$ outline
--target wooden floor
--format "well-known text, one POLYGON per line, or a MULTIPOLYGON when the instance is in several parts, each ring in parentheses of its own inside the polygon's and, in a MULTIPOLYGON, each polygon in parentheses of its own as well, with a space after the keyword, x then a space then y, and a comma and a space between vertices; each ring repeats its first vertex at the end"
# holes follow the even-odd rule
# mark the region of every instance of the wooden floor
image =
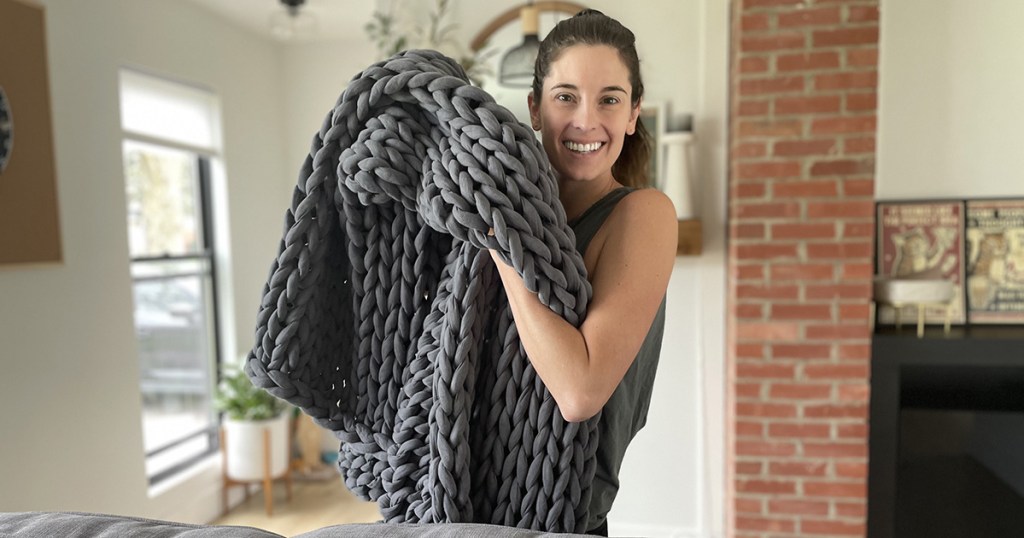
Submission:
POLYGON ((327 526, 348 523, 364 523, 377 521, 381 518, 376 504, 363 501, 352 495, 345 487, 339 477, 328 480, 316 481, 293 481, 293 499, 287 502, 284 482, 275 483, 274 491, 273 515, 268 517, 265 511, 262 490, 254 489, 249 499, 231 510, 227 515, 215 521, 216 525, 238 525, 258 528, 286 536, 291 536, 327 526))

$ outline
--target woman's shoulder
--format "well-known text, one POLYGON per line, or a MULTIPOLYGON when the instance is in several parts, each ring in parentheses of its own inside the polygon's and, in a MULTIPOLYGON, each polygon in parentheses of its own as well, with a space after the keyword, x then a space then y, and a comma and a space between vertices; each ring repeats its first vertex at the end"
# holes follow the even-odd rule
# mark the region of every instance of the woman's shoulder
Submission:
POLYGON ((611 217, 631 227, 638 226, 645 228, 651 226, 661 227, 671 225, 671 228, 676 229, 676 210, 670 198, 658 189, 652 188, 641 188, 631 191, 621 199, 611 217))

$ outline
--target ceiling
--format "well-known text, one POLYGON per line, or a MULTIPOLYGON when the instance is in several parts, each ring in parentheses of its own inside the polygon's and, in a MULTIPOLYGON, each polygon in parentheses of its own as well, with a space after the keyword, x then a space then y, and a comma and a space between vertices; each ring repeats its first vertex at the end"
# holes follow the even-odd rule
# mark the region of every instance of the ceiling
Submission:
MULTIPOLYGON (((331 39, 342 39, 365 36, 364 25, 370 20, 370 16, 376 6, 376 2, 372 0, 307 0, 300 10, 313 16, 317 22, 315 33, 311 35, 296 36, 295 40, 300 41, 331 39)), ((239 26, 246 28, 268 38, 272 37, 270 31, 270 17, 277 12, 283 12, 284 8, 279 0, 189 0, 195 4, 224 18, 239 26)))

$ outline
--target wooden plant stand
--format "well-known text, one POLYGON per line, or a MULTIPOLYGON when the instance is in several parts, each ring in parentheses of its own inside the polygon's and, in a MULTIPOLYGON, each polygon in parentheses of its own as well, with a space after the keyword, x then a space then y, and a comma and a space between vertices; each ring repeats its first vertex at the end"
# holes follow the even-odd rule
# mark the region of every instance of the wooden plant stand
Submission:
POLYGON ((264 477, 260 480, 252 480, 242 481, 229 478, 227 471, 228 467, 227 462, 226 439, 225 430, 220 428, 220 444, 222 459, 222 476, 223 480, 222 495, 222 514, 226 514, 229 507, 228 498, 229 488, 233 486, 243 486, 245 494, 245 501, 249 499, 250 495, 249 484, 262 481, 265 507, 268 516, 272 516, 273 510, 273 481, 280 479, 284 479, 286 487, 286 497, 289 502, 292 496, 291 456, 287 457, 290 464, 285 467, 285 471, 277 476, 271 476, 271 433, 269 428, 264 428, 263 432, 264 450, 264 477))

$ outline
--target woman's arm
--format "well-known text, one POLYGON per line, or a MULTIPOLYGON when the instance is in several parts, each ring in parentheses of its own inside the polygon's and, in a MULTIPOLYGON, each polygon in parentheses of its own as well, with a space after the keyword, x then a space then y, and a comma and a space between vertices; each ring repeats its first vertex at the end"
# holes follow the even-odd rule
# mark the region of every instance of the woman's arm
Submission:
POLYGON ((555 399, 566 421, 583 421, 597 414, 610 397, 630 366, 647 334, 665 293, 674 262, 677 238, 675 210, 670 200, 658 190, 645 189, 629 194, 620 201, 602 227, 589 250, 596 248, 596 260, 588 264, 593 293, 584 323, 577 329, 540 302, 535 294, 529 291, 516 271, 491 252, 499 271, 523 345, 534 368, 555 399))

